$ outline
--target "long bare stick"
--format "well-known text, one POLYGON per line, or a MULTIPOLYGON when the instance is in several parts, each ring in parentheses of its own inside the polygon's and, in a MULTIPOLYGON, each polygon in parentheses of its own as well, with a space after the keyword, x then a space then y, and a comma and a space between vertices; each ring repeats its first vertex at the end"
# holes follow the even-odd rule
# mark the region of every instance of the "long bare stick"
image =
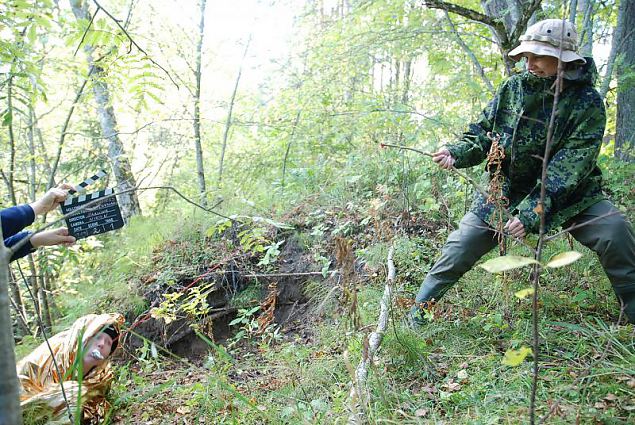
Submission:
MULTIPOLYGON (((387 328, 390 314, 390 309, 392 302, 393 287, 396 274, 393 258, 394 252, 394 246, 391 246, 388 253, 387 260, 388 273, 385 283, 384 292, 380 302, 380 311, 377 326, 374 332, 371 333, 368 339, 368 348, 364 352, 360 361, 355 371, 354 381, 351 386, 350 396, 349 396, 351 404, 367 406, 369 401, 369 393, 367 387, 367 382, 368 368, 372 363, 375 355, 381 343, 387 328)), ((351 414, 349 418, 348 424, 358 424, 367 423, 364 416, 364 409, 357 409, 357 406, 351 406, 351 414)))
MULTIPOLYGON (((542 161, 540 197, 538 203, 538 209, 540 218, 539 235, 535 258, 539 262, 533 266, 532 278, 533 282, 532 315, 533 351, 533 366, 532 381, 530 403, 530 424, 534 425, 536 420, 536 399, 539 370, 539 350, 540 346, 539 342, 538 311, 538 293, 540 285, 540 274, 542 269, 540 263, 543 248, 546 241, 545 233, 547 229, 546 224, 546 215, 544 211, 544 202, 546 198, 546 184, 550 154, 552 145, 556 114, 563 82, 564 64, 562 60, 563 42, 563 37, 560 42, 557 73, 555 85, 555 89, 552 112, 550 117, 545 148, 542 161)), ((566 19, 562 19, 561 34, 564 34, 566 19)))
MULTIPOLYGON (((450 170, 470 183, 474 188, 478 190, 481 195, 486 199, 489 198, 489 195, 485 189, 481 186, 473 179, 464 173, 461 172, 453 166, 450 169, 450 170)), ((382 148, 385 147, 395 148, 405 150, 413 151, 432 158, 434 156, 430 153, 417 149, 398 145, 382 143, 380 145, 382 148)), ((502 208, 504 213, 508 219, 514 218, 513 214, 506 208, 502 208)))

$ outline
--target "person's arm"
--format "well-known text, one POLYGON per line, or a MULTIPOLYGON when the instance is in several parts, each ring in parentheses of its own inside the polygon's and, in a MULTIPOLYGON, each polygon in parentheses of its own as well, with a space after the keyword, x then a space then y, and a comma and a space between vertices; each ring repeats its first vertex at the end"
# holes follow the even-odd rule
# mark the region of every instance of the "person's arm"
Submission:
POLYGON ((33 223, 37 215, 47 213, 55 208, 67 198, 68 190, 73 189, 72 185, 64 183, 57 187, 49 190, 39 199, 31 203, 8 208, 0 211, 0 220, 2 224, 2 234, 5 239, 15 235, 23 229, 33 223))
POLYGON ((446 148, 453 159, 455 160, 453 164, 455 168, 465 168, 477 165, 485 160, 491 146, 491 140, 487 137, 487 133, 492 131, 500 99, 504 94, 507 89, 509 79, 499 87, 499 89, 494 97, 482 112, 478 121, 469 125, 468 129, 459 140, 446 146, 446 148))
MULTIPOLYGON (((574 192, 577 187, 592 171, 596 166, 606 123, 606 113, 602 101, 597 94, 583 113, 574 129, 559 150, 553 153, 548 165, 545 186, 546 195, 544 200, 543 213, 549 216, 552 211, 555 199, 566 199, 574 192)), ((541 217, 535 210, 540 199, 541 181, 537 183, 529 194, 518 206, 518 217, 527 232, 538 232, 541 217)))
POLYGON ((33 223, 35 219, 35 215, 34 211, 30 205, 26 204, 8 208, 0 211, 0 219, 2 223, 2 234, 5 239, 15 235, 23 229, 33 223))
MULTIPOLYGON (((10 262, 14 261, 27 255, 33 252, 39 247, 57 245, 65 245, 67 246, 72 244, 77 240, 72 236, 70 236, 67 228, 59 228, 40 232, 34 235, 12 255, 10 262)), ((23 239, 31 234, 31 232, 25 231, 4 239, 5 246, 9 248, 13 246, 23 239)))
MULTIPOLYGON (((11 257, 10 262, 14 261, 27 255, 30 253, 36 251, 31 242, 32 241, 27 241, 24 245, 22 245, 18 251, 14 252, 11 257)), ((4 239, 4 245, 9 248, 16 244, 23 239, 31 234, 32 232, 24 231, 4 239)))

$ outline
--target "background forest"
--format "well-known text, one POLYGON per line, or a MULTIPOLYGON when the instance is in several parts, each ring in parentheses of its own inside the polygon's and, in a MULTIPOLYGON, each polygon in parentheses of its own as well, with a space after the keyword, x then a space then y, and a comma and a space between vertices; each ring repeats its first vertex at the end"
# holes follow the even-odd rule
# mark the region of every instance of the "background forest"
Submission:
MULTIPOLYGON (((495 275, 478 268, 469 272, 428 316, 425 328, 413 332, 400 322, 445 239, 468 208, 473 188, 465 179, 439 169, 424 154, 380 146, 389 143, 429 152, 457 138, 491 98, 498 83, 523 67, 505 58, 529 23, 545 18, 566 18, 577 24, 582 52, 593 55, 601 73, 597 85, 607 107, 608 123, 600 161, 609 198, 632 220, 635 195, 633 141, 635 130, 635 0, 512 1, 313 0, 157 1, 113 0, 0 0, 0 203, 3 208, 32 201, 61 182, 78 183, 103 168, 108 174, 94 188, 114 187, 127 225, 122 230, 84 239, 73 246, 43 249, 11 265, 8 287, 0 287, 0 307, 10 311, 10 323, 2 322, 0 345, 15 342, 16 358, 24 356, 48 335, 64 329, 83 314, 116 311, 126 315, 126 340, 116 359, 116 379, 109 397, 114 408, 105 423, 477 423, 635 423, 635 335, 632 325, 618 325, 620 308, 596 256, 566 236, 549 242, 545 256, 574 249, 584 257, 566 267, 544 270, 539 301, 540 373, 532 404, 532 335, 528 269, 522 268, 495 275), (391 283, 390 321, 378 354, 369 356, 369 334, 377 324, 385 282, 391 283), (357 362, 369 364, 365 393, 355 395, 357 362), (390 250, 396 273, 392 278, 385 264, 390 250)), ((12 377, 12 359, 1 358, 2 377, 12 377)), ((57 212, 32 225, 35 229, 60 217, 57 212)), ((510 246, 511 253, 529 255, 521 246, 510 246)), ((481 166, 467 171, 469 177, 481 174, 481 166)))

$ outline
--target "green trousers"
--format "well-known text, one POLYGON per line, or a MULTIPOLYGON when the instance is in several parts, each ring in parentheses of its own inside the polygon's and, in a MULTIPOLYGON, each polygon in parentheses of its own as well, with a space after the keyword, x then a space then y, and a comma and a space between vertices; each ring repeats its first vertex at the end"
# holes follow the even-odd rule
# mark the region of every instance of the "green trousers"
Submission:
MULTIPOLYGON (((575 239, 596 253, 609 279, 627 318, 631 323, 635 323, 635 231, 625 217, 607 200, 598 202, 581 213, 568 222, 565 227, 598 219, 570 232, 575 239)), ((441 256, 434 265, 426 277, 416 297, 418 303, 439 299, 465 273, 484 255, 497 245, 495 233, 475 214, 468 212, 461 221, 458 229, 451 233, 442 250, 441 256)))

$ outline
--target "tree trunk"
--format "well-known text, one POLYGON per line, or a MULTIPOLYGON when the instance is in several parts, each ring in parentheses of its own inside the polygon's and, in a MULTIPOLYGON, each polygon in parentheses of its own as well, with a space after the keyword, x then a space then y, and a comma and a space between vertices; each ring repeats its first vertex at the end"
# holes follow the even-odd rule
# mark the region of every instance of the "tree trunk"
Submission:
MULTIPOLYGON (((94 48, 90 44, 85 44, 84 49, 86 53, 90 72, 92 73, 93 91, 97 106, 98 115, 103 135, 109 141, 108 155, 119 192, 133 189, 136 185, 135 179, 132 173, 130 163, 126 156, 123 145, 118 136, 116 117, 112 106, 109 88, 105 80, 104 70, 93 59, 94 48)), ((128 220, 132 216, 142 213, 141 212, 136 192, 131 191, 117 196, 124 220, 128 220)), ((72 11, 77 19, 89 20, 88 3, 82 0, 71 0, 72 11)))
POLYGON ((218 178, 218 186, 221 186, 223 172, 224 158, 226 150, 228 140, 229 132, 231 125, 232 115, 236 96, 242 72, 242 68, 248 51, 251 40, 251 34, 246 43, 245 48, 234 87, 231 97, 230 101, 228 114, 224 131, 221 152, 219 163, 218 178))
POLYGON ((14 184, 15 164, 15 138, 13 128, 13 108, 12 104, 13 92, 13 76, 8 78, 7 89, 7 109, 6 114, 9 114, 8 127, 9 145, 9 166, 8 175, 5 179, 9 196, 13 205, 17 205, 17 201, 14 184))
POLYGON ((83 93, 88 81, 95 68, 91 68, 89 73, 80 86, 76 94, 74 101, 69 110, 62 127, 55 157, 53 165, 49 173, 49 179, 47 187, 50 189, 55 186, 55 175, 60 161, 65 138, 75 107, 83 93))
POLYGON ((583 14, 582 32, 580 38, 580 46, 579 53, 583 56, 592 56, 593 44, 593 13, 594 5, 593 0, 580 0, 578 3, 578 11, 583 14))
POLYGON ((199 36, 196 53, 196 69, 195 73, 196 85, 194 103, 194 119, 193 123, 194 129, 195 148, 198 180, 200 199, 201 205, 207 206, 207 194, 205 178, 202 146, 200 128, 200 106, 201 84, 202 47, 204 36, 205 16, 206 0, 200 0, 200 13, 199 36))
POLYGON ((291 135, 290 135, 283 161, 282 177, 281 182, 281 186, 284 192, 285 183, 285 179, 288 159, 291 147, 295 139, 295 135, 296 129, 299 123, 300 117, 302 110, 298 110, 292 129, 291 135))
POLYGON ((462 16, 470 20, 480 22, 488 26, 491 30, 501 54, 506 68, 506 74, 511 75, 515 62, 506 54, 517 45, 519 38, 525 31, 529 22, 533 21, 536 12, 541 6, 541 0, 516 0, 509 2, 502 0, 482 0, 481 4, 485 13, 442 0, 424 0, 423 4, 429 8, 445 10, 462 16))
MULTIPOLYGON (((9 251, 4 245, 4 243, 0 243, 0 425, 14 425, 22 423, 22 418, 19 399, 19 385, 16 370, 16 362, 14 348, 14 341, 10 313, 9 290, 9 262, 10 256, 9 251)), ((0 237, 2 237, 2 231, 0 225, 0 237)))
POLYGON ((26 321, 26 312, 20 291, 18 283, 13 274, 10 274, 9 285, 13 302, 14 308, 16 311, 18 326, 21 335, 28 335, 31 333, 29 329, 28 325, 26 321))
POLYGON ((481 0, 482 7, 486 15, 501 21, 504 27, 507 36, 502 38, 500 32, 492 30, 492 34, 498 42, 508 75, 511 73, 515 63, 508 57, 507 52, 515 46, 506 46, 506 41, 515 29, 518 21, 520 12, 516 6, 515 0, 510 1, 506 0, 481 0))
MULTIPOLYGON (((38 290, 37 294, 39 311, 43 323, 47 328, 40 331, 43 332, 52 329, 52 320, 49 303, 48 289, 44 271, 39 279, 39 285, 36 285, 38 290)), ((34 281, 38 279, 37 274, 37 268, 32 254, 29 254, 28 259, 31 276, 31 280, 34 281)))
POLYGON ((605 99, 609 89, 616 60, 618 50, 622 40, 622 34, 625 29, 624 24, 624 11, 627 1, 622 1, 618 9, 617 22, 613 32, 610 53, 607 62, 606 72, 602 80, 602 84, 599 92, 602 98, 605 99))
POLYGON ((401 100, 403 104, 407 104, 409 99, 409 95, 411 79, 412 75, 412 59, 407 59, 404 63, 403 77, 403 81, 402 98, 401 100))
POLYGON ((635 146, 635 78, 632 73, 635 68, 635 16, 635 0, 622 0, 619 11, 622 15, 622 22, 620 47, 621 57, 617 71, 618 77, 617 110, 615 146, 615 156, 620 159, 631 163, 635 157, 633 150, 635 146))
POLYGON ((571 0, 569 13, 570 12, 569 20, 572 24, 576 24, 577 6, 578 0, 571 0))
POLYGON ((481 4, 484 11, 488 16, 500 19, 502 22, 507 33, 511 35, 519 18, 518 14, 519 12, 515 4, 515 0, 510 1, 506 0, 481 0, 481 4))
POLYGON ((36 274, 32 274, 29 278, 29 283, 32 297, 32 301, 34 304, 34 310, 35 314, 41 316, 40 306, 38 297, 40 293, 40 286, 38 277, 36 274))
POLYGON ((489 91, 493 94, 495 93, 495 89, 490 81, 487 77, 483 68, 480 62, 476 56, 467 44, 463 40, 457 30, 448 12, 444 10, 444 14, 449 25, 451 30, 455 36, 459 44, 468 56, 472 62, 482 80, 485 84, 489 91))
POLYGON ((29 106, 29 119, 27 135, 28 135, 29 149, 29 156, 30 154, 29 163, 30 172, 29 175, 29 196, 32 203, 36 200, 36 165, 35 158, 36 156, 34 138, 35 116, 32 106, 29 106))

